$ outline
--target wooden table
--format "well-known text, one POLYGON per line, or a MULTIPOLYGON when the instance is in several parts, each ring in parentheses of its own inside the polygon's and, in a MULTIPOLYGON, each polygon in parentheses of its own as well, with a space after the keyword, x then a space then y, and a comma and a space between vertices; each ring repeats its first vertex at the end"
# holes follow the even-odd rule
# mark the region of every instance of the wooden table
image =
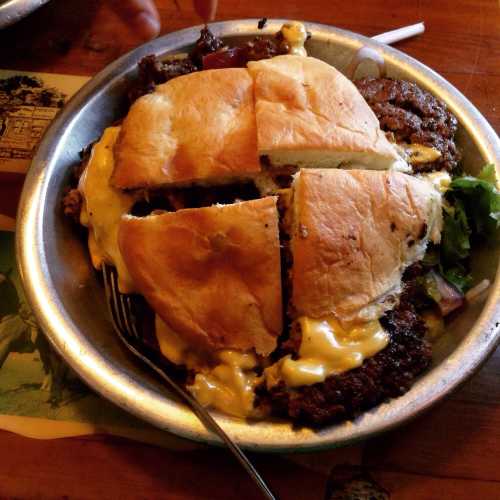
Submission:
MULTIPOLYGON (((405 427, 350 449, 290 461, 278 456, 255 456, 256 464, 282 499, 322 499, 326 477, 325 464, 344 462, 367 465, 377 481, 397 499, 500 499, 500 354, 499 350, 471 380, 446 401, 405 427)), ((108 498, 243 499, 258 498, 253 486, 225 451, 217 450, 178 453, 121 439, 100 437, 76 438, 53 441, 35 441, 0 431, 0 498, 108 498)), ((220 0, 219 19, 250 17, 286 17, 322 22, 370 35, 423 20, 426 24, 426 35, 398 44, 398 48, 419 59, 453 83, 480 109, 496 130, 500 130, 500 4, 494 0, 466 0, 432 1, 363 0, 355 2, 317 0, 284 2, 220 0)), ((0 33, 0 67, 5 68, 92 75, 138 43, 107 5, 91 0, 52 0, 49 4, 19 24, 0 33)), ((173 1, 158 1, 161 12, 164 33, 199 23, 189 2, 182 0, 179 11, 173 1)))

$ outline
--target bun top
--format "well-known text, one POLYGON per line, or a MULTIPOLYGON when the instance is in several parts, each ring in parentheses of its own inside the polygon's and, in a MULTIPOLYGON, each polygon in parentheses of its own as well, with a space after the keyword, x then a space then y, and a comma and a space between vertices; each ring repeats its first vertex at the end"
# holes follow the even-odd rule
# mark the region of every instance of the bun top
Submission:
POLYGON ((224 182, 236 178, 247 177, 259 171, 260 167, 257 154, 255 116, 252 80, 246 69, 232 68, 197 72, 175 78, 157 87, 154 93, 143 96, 134 103, 123 123, 119 138, 114 150, 116 163, 112 180, 114 186, 122 189, 156 187, 164 185, 186 185, 196 181, 224 182))
POLYGON ((407 266, 423 258, 429 238, 438 243, 441 226, 441 196, 428 182, 397 172, 385 172, 362 170, 339 170, 308 169, 300 171, 294 183, 292 240, 291 247, 293 256, 292 291, 292 304, 295 314, 318 318, 333 314, 342 321, 377 319, 384 311, 393 307, 401 290, 402 273, 407 266))
POLYGON ((136 288, 146 299, 162 320, 194 349, 211 352, 218 349, 255 350, 258 354, 267 355, 273 351, 282 328, 282 310, 278 216, 275 196, 235 204, 182 210, 139 218, 128 216, 123 217, 119 233, 119 246, 136 288))
POLYGON ((308 167, 333 167, 343 163, 355 163, 378 169, 388 168, 396 162, 401 166, 407 167, 380 128, 378 120, 353 83, 332 66, 315 58, 289 55, 248 63, 248 68, 254 79, 259 154, 269 156, 272 164, 290 164, 308 167))

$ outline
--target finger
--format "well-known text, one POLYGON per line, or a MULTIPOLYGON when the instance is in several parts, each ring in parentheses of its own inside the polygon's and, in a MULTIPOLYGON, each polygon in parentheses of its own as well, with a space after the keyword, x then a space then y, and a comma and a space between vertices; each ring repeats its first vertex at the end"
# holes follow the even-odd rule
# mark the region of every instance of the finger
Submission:
POLYGON ((136 33, 138 37, 144 40, 148 40, 157 36, 160 32, 161 26, 158 11, 153 0, 109 0, 115 11, 130 28, 136 33))
POLYGON ((214 19, 216 14, 218 1, 216 0, 193 0, 194 7, 196 12, 202 19, 205 23, 214 19))

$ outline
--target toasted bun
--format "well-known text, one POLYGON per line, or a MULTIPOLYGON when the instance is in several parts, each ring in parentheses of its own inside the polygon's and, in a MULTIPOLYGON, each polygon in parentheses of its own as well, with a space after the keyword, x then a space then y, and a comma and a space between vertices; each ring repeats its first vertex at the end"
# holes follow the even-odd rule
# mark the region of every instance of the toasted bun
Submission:
POLYGON ((376 318, 395 305, 394 297, 400 292, 402 272, 409 265, 423 258, 429 237, 438 242, 441 223, 441 196, 430 183, 398 172, 384 172, 364 170, 308 170, 300 171, 294 183, 293 205, 294 217, 292 236, 293 269, 292 273, 293 299, 292 304, 297 316, 303 315, 318 318, 332 314, 345 321, 376 318))
POLYGON ((341 164, 356 164, 375 169, 386 169, 396 164, 407 168, 394 147, 390 144, 381 130, 377 118, 352 82, 332 66, 315 58, 289 55, 247 63, 254 80, 259 154, 268 156, 272 165, 295 165, 303 167, 335 167, 341 164))
POLYGON ((218 349, 255 350, 260 354, 266 355, 273 351, 282 328, 282 313, 278 219, 275 196, 229 205, 183 210, 140 218, 126 216, 122 221, 119 234, 120 250, 138 291, 144 296, 155 311, 178 335, 188 341, 194 349, 213 351, 218 349))
POLYGON ((112 180, 114 186, 122 189, 152 187, 168 185, 187 185, 195 181, 207 181, 220 183, 250 176, 260 170, 256 147, 256 130, 252 80, 246 69, 233 68, 197 72, 175 78, 164 84, 157 86, 154 93, 141 97, 133 105, 123 123, 120 135, 114 151, 116 164, 112 180))

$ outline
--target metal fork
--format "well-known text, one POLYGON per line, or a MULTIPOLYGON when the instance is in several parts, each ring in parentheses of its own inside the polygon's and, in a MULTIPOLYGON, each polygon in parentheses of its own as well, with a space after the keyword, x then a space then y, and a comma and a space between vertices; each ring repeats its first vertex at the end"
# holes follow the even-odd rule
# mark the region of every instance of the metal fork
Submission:
POLYGON ((117 273, 114 267, 103 265, 102 270, 107 302, 114 329, 127 348, 146 365, 157 373, 169 387, 188 404, 205 427, 219 437, 236 458, 259 488, 265 498, 272 500, 276 500, 276 498, 252 464, 237 444, 223 430, 204 407, 180 385, 171 378, 161 366, 152 359, 152 348, 145 343, 143 338, 139 333, 132 311, 132 302, 131 297, 120 293, 118 287, 117 273))

